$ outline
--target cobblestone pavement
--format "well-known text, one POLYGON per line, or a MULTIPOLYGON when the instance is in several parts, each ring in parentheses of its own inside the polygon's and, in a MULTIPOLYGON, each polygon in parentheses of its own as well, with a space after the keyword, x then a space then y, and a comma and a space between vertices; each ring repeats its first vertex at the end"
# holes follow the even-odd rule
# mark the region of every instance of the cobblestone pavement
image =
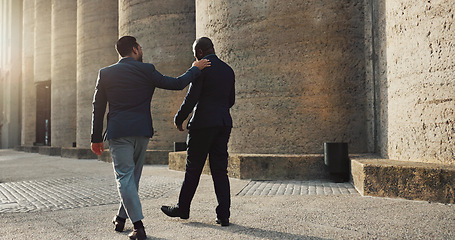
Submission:
MULTIPOLYGON (((112 204, 118 204, 119 199, 114 179, 106 177, 87 177, 81 178, 74 177, 68 178, 37 181, 26 181, 18 182, 0 183, 0 213, 11 212, 25 212, 48 211, 112 204)), ((162 177, 147 176, 142 178, 140 188, 140 193, 141 199, 157 198, 165 196, 170 192, 177 190, 181 184, 181 180, 162 177)))
MULTIPOLYGON (((106 177, 89 177, 81 178, 74 177, 68 178, 37 181, 28 181, 4 183, 0 183, 0 213, 11 212, 25 212, 48 211, 112 204, 118 204, 118 197, 114 180, 106 177)), ((358 193, 350 183, 334 183, 318 180, 316 181, 250 181, 236 196, 244 196, 249 195, 260 196, 289 195, 324 195, 353 194, 358 193)), ((141 199, 157 198, 164 197, 171 192, 177 191, 180 187, 181 181, 174 178, 148 176, 141 179, 140 193, 141 199)))
POLYGON ((249 195, 262 196, 285 195, 329 195, 352 194, 358 194, 358 193, 351 183, 335 183, 324 180, 313 180, 309 181, 251 181, 236 195, 241 196, 249 195))

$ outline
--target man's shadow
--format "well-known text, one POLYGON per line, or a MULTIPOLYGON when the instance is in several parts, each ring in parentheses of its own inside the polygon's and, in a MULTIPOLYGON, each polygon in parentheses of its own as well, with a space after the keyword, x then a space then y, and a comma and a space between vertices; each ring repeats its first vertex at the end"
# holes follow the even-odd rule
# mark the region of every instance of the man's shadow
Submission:
POLYGON ((299 235, 295 234, 263 229, 250 227, 246 227, 241 225, 230 223, 230 227, 222 227, 218 225, 213 225, 204 223, 196 222, 189 222, 187 223, 182 223, 182 224, 198 228, 210 228, 234 233, 239 234, 247 235, 264 239, 279 240, 287 239, 304 240, 329 240, 331 239, 322 238, 311 236, 299 235))

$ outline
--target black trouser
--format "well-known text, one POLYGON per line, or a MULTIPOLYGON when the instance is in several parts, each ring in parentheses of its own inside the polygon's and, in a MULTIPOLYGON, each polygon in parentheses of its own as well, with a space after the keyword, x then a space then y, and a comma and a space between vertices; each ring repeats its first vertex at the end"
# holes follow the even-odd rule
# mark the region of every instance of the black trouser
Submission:
POLYGON ((208 153, 209 157, 210 168, 218 204, 216 211, 218 218, 230 218, 230 186, 227 174, 228 157, 227 146, 231 131, 231 127, 213 127, 215 128, 193 129, 189 130, 187 142, 188 146, 187 151, 187 158, 185 178, 180 192, 179 201, 179 207, 181 211, 189 213, 190 205, 193 198, 200 179, 200 178, 208 153))

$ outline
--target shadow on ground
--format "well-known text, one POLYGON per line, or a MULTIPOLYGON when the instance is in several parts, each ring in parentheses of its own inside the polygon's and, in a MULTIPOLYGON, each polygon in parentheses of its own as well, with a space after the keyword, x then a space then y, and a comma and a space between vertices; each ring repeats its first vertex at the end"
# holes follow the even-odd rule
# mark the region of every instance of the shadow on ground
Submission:
POLYGON ((306 240, 330 240, 328 239, 311 236, 307 236, 288 233, 270 230, 266 230, 257 228, 247 227, 240 225, 231 223, 229 227, 222 227, 215 225, 197 222, 191 222, 187 223, 182 223, 191 227, 202 228, 211 228, 221 230, 238 234, 242 234, 247 236, 251 236, 264 239, 279 240, 285 239, 306 240))

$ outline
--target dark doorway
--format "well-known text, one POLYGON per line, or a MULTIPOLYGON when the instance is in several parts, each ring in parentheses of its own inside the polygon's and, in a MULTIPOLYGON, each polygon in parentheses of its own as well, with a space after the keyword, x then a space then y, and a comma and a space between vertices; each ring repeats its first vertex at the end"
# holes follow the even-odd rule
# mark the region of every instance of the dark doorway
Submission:
POLYGON ((42 145, 51 146, 51 130, 50 126, 51 124, 50 120, 51 112, 51 90, 50 81, 46 81, 44 82, 40 82, 36 84, 37 96, 36 109, 36 141, 35 145, 42 145))

